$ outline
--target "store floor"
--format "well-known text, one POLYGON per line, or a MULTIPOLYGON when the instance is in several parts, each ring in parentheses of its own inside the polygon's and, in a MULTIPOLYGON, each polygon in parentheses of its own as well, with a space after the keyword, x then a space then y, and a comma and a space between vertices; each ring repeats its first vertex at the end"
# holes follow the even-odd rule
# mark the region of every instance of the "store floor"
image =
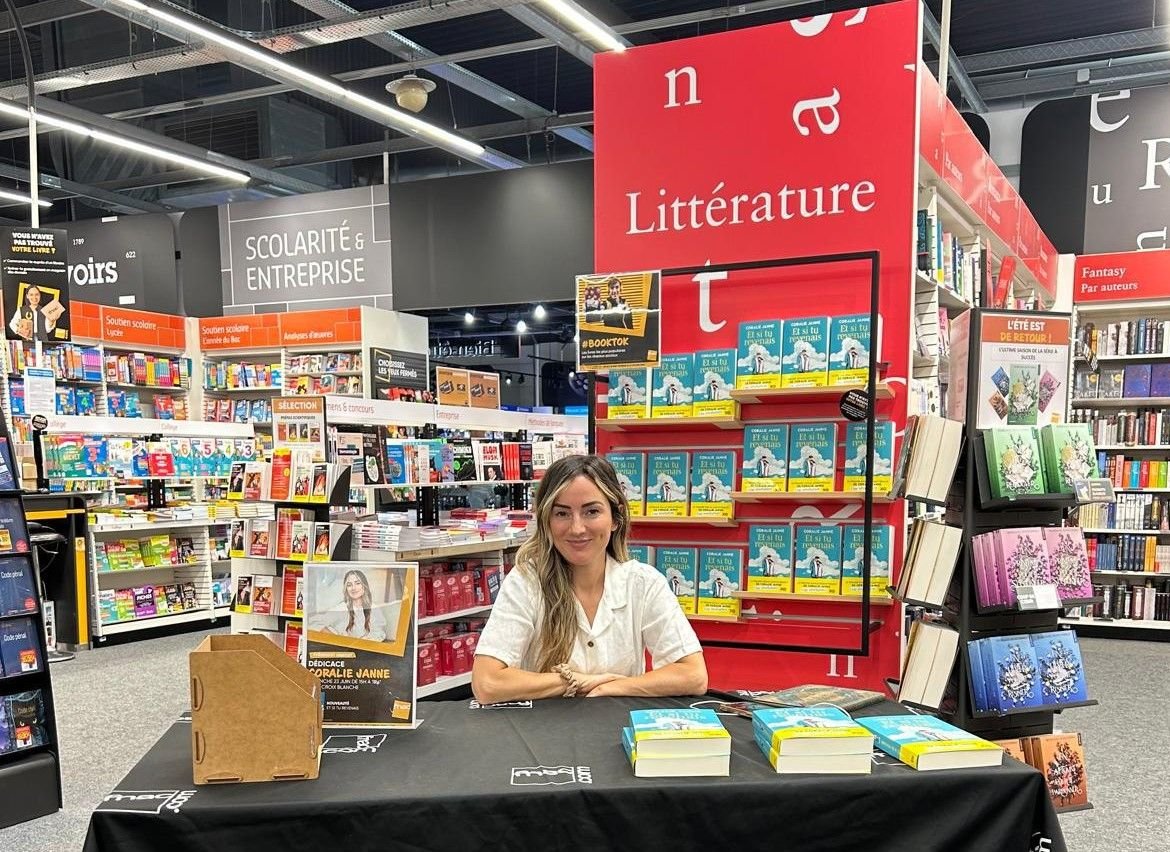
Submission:
MULTIPOLYGON (((0 831, 0 850, 11 852, 64 852, 81 849, 91 811, 187 706, 186 676, 188 651, 197 645, 203 634, 188 634, 81 653, 75 661, 56 665, 53 670, 65 779, 65 809, 56 815, 0 831)), ((1057 723, 1084 733, 1089 767, 1089 794, 1095 810, 1064 815, 1061 819, 1070 852, 1134 852, 1162 847, 1170 835, 1170 814, 1159 782, 1165 771, 1165 756, 1170 745, 1170 719, 1165 712, 1170 686, 1164 663, 1170 653, 1170 645, 1084 638, 1082 647, 1091 694, 1102 702, 1099 706, 1071 710, 1057 723)))

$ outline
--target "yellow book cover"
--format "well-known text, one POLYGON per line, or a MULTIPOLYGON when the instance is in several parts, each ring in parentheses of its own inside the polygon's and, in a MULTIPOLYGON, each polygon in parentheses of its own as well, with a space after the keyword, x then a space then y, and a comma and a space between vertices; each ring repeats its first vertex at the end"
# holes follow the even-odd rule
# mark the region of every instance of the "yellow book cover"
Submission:
POLYGON ((697 610, 698 615, 739 617, 741 609, 740 600, 733 597, 733 593, 743 588, 743 551, 737 548, 702 548, 699 552, 699 576, 697 610))

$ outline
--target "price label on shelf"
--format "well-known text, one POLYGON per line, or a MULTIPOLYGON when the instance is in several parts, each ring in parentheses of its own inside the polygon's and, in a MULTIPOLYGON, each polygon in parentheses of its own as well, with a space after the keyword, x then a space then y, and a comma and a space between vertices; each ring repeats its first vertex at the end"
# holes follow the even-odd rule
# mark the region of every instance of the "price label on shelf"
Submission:
POLYGON ((1030 586, 1020 586, 1016 588, 1020 611, 1031 611, 1059 609, 1061 605, 1056 584, 1041 584, 1030 586))

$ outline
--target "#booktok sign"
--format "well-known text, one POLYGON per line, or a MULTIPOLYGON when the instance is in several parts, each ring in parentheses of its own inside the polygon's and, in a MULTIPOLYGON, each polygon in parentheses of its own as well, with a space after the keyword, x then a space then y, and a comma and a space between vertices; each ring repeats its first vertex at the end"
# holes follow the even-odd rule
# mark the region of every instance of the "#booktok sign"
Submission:
POLYGON ((612 368, 659 367, 661 351, 660 293, 660 272, 636 272, 598 275, 582 275, 576 277, 576 314, 579 339, 578 352, 578 368, 582 370, 606 370, 612 368))
POLYGON ((415 609, 418 563, 312 562, 305 564, 304 585, 305 591, 304 612, 307 669, 320 678, 325 703, 324 722, 327 726, 414 727, 416 711, 416 671, 417 613, 415 609))

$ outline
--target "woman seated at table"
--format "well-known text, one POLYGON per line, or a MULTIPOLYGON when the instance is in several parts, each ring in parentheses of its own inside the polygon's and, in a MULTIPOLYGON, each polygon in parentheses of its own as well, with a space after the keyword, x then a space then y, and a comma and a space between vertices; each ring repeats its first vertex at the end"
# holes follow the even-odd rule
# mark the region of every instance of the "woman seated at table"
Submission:
POLYGON ((628 558, 629 507, 611 463, 597 456, 570 456, 552 464, 539 484, 535 508, 536 532, 518 551, 516 566, 503 581, 491 615, 476 648, 472 685, 477 700, 484 703, 555 697, 702 695, 707 689, 707 672, 700 644, 663 576, 650 566, 628 558), (645 671, 645 652, 651 653, 653 670, 645 671))

